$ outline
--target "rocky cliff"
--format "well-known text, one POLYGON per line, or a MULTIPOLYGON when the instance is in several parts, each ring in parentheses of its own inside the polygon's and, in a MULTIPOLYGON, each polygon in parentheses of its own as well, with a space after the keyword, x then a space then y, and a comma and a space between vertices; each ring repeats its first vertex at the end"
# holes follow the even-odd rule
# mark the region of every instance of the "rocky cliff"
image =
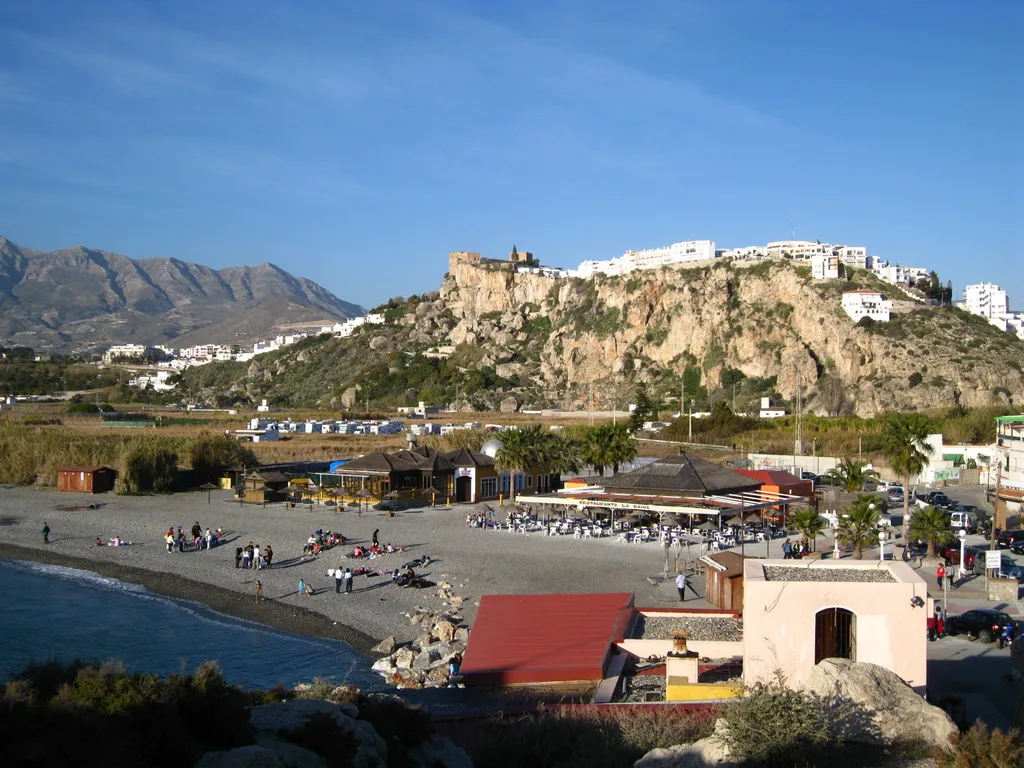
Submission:
POLYGON ((424 399, 451 404, 458 392, 461 404, 481 408, 626 406, 641 382, 662 395, 706 396, 707 391, 738 396, 740 407, 753 407, 757 396, 770 393, 788 399, 800 396, 808 412, 873 416, 888 410, 1017 403, 1024 401, 1023 342, 958 309, 924 306, 861 270, 843 280, 813 281, 807 268, 783 261, 741 266, 725 262, 638 272, 618 277, 562 278, 461 252, 451 254, 440 292, 393 304, 386 325, 366 329, 350 339, 314 342, 298 350, 260 358, 231 386, 246 397, 271 396, 296 404, 341 406, 371 399, 380 406, 424 399), (897 303, 891 322, 855 325, 840 307, 842 292, 858 288, 876 289, 897 303), (296 397, 287 381, 305 382, 307 394, 296 397), (441 356, 426 365, 418 353, 441 356))
POLYGON ((440 296, 455 319, 449 342, 483 349, 480 365, 492 364, 504 378, 523 377, 549 398, 567 406, 594 398, 597 407, 610 406, 636 383, 653 383, 682 375, 686 366, 699 369, 703 383, 711 390, 719 386, 725 369, 736 369, 749 378, 776 378, 775 389, 786 399, 802 394, 811 410, 826 412, 840 394, 844 407, 869 416, 891 409, 989 405, 997 400, 1024 399, 1024 378, 1021 373, 1024 342, 956 309, 918 306, 907 295, 861 271, 847 280, 813 281, 807 268, 787 262, 764 262, 744 268, 725 261, 691 268, 666 268, 592 280, 558 279, 479 259, 473 254, 453 253, 440 296), (898 302, 891 322, 856 326, 840 306, 842 291, 874 287, 898 302), (825 381, 842 392, 823 393, 825 381))

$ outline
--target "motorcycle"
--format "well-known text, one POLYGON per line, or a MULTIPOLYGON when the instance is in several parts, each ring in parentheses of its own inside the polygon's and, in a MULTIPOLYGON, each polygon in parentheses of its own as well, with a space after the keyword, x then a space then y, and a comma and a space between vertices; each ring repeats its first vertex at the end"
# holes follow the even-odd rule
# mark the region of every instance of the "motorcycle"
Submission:
POLYGON ((1014 628, 1013 624, 1006 624, 1003 628, 997 640, 998 648, 1002 649, 1008 646, 1013 642, 1014 628))

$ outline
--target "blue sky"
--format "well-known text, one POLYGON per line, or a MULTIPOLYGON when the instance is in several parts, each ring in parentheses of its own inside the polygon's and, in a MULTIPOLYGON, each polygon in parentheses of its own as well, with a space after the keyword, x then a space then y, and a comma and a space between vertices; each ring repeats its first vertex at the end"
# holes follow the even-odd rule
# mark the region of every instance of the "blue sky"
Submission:
POLYGON ((514 244, 559 267, 686 239, 712 238, 725 248, 796 237, 859 245, 895 263, 933 267, 960 290, 966 282, 997 281, 1024 310, 1024 171, 1022 167, 1024 2, 867 2, 523 0, 515 3, 432 0, 364 3, 311 0, 296 2, 88 2, 0 3, 0 173, 0 233, 24 246, 47 250, 79 243, 136 257, 172 256, 218 267, 272 261, 365 306, 438 287, 451 249, 503 258, 514 244))

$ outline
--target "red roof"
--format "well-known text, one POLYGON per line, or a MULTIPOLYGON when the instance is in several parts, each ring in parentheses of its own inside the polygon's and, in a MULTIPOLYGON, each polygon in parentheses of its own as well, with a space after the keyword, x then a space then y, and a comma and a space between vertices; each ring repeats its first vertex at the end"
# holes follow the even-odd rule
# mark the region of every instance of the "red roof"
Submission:
POLYGON ((622 640, 632 615, 633 593, 608 593, 602 594, 515 595, 487 595, 482 597, 460 671, 466 685, 498 685, 587 681, 601 681, 615 643, 622 640))
POLYGON ((737 472, 760 482, 764 485, 773 486, 779 488, 803 485, 807 485, 814 486, 809 480, 803 480, 788 472, 780 470, 736 470, 737 472))

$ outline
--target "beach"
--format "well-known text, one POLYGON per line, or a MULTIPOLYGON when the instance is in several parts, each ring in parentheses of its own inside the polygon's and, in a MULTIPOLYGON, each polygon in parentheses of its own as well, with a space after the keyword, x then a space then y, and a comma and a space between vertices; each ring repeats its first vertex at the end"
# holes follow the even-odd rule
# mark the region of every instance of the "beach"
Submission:
MULTIPOLYGON (((335 594, 334 581, 326 572, 337 567, 392 569, 428 554, 432 563, 416 573, 434 582, 451 584, 451 594, 464 599, 458 613, 471 627, 482 594, 635 592, 637 604, 676 603, 674 582, 659 583, 665 556, 659 544, 623 544, 610 537, 596 540, 471 528, 464 523, 467 513, 484 510, 485 505, 460 505, 450 509, 422 508, 396 512, 394 518, 379 510, 335 512, 333 507, 301 505, 289 509, 283 504, 241 505, 226 491, 202 492, 134 497, 61 492, 47 488, 0 488, 0 558, 44 562, 89 570, 144 586, 160 594, 202 602, 217 611, 295 633, 342 640, 364 654, 386 636, 409 641, 419 633, 406 616, 419 606, 439 613, 451 607, 436 589, 404 589, 392 584, 389 577, 356 577, 352 595, 335 594), (196 520, 206 529, 224 528, 224 543, 211 550, 168 553, 162 537, 170 526, 189 530, 196 520), (274 547, 273 568, 260 571, 235 568, 235 548, 251 542, 274 547), (348 542, 315 557, 302 555, 306 539, 318 528, 342 533, 348 542), (345 559, 356 542, 368 544, 378 528, 380 541, 405 549, 376 559, 345 559), (300 578, 313 586, 317 592, 310 598, 296 593, 300 578), (105 543, 116 534, 130 546, 95 546, 97 536, 105 543), (257 604, 254 581, 261 580, 267 600, 257 604), (51 529, 49 545, 43 543, 41 530, 45 521, 51 529)), ((500 521, 510 508, 493 505, 500 521)), ((707 602, 693 599, 686 606, 707 607, 707 602)), ((701 578, 696 585, 701 595, 704 591, 701 578)))

